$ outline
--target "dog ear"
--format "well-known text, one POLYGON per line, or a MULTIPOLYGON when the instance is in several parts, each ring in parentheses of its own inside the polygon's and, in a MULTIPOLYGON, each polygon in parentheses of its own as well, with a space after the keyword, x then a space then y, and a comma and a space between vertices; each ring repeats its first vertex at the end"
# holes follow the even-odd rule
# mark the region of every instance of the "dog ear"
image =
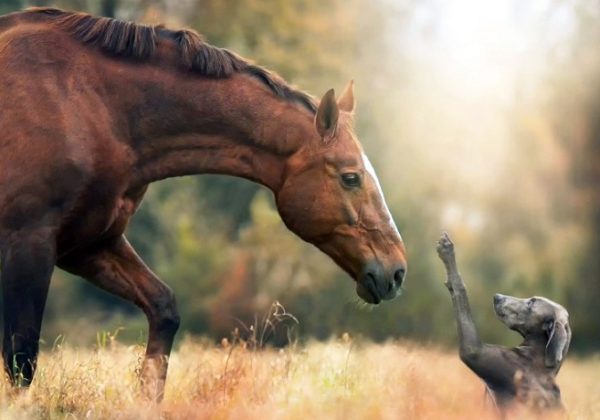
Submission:
POLYGON ((567 353, 571 337, 571 333, 567 323, 554 320, 549 323, 546 327, 547 331, 549 330, 549 335, 545 351, 545 366, 549 368, 559 367, 564 357, 567 353))

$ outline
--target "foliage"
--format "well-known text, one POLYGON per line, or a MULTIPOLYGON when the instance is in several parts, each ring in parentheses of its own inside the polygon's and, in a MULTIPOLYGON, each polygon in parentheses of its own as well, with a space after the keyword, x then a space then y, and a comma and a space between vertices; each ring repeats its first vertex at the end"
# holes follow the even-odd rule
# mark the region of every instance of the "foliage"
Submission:
MULTIPOLYGON (((597 4, 588 0, 553 2, 539 14, 528 6, 517 9, 534 35, 514 64, 516 77, 498 89, 474 95, 468 75, 452 75, 453 57, 462 51, 444 51, 444 7, 428 1, 308 0, 263 1, 253 0, 121 0, 114 3, 117 17, 198 29, 211 43, 232 49, 282 74, 288 80, 317 95, 334 86, 339 90, 350 77, 356 80, 358 104, 355 129, 379 174, 391 210, 404 237, 410 257, 406 289, 399 299, 374 308, 358 305, 352 282, 327 257, 288 233, 275 211, 271 193, 249 182, 223 176, 205 176, 165 181, 152 186, 127 235, 151 267, 176 291, 185 332, 221 338, 240 322, 251 326, 256 313, 264 313, 276 299, 297 316, 299 337, 327 338, 344 331, 378 340, 407 336, 426 342, 453 343, 456 337, 449 298, 442 285, 443 272, 433 247, 442 229, 449 229, 457 245, 458 259, 484 340, 511 343, 518 339, 499 325, 491 309, 492 294, 544 295, 563 303, 571 311, 575 350, 600 349, 600 320, 596 306, 600 293, 600 253, 599 106, 600 54, 598 46, 600 15, 597 4), (570 36, 557 39, 545 35, 564 32, 558 23, 570 15, 570 36)), ((97 325, 110 330, 126 326, 120 336, 136 342, 145 329, 144 319, 136 309, 58 271, 52 284, 44 332, 45 338, 64 333, 73 341, 94 342, 97 325)), ((92 0, 59 0, 46 3, 98 13, 112 5, 92 0)), ((7 12, 34 2, 1 0, 0 12, 7 12)), ((464 50, 487 39, 465 40, 464 50)), ((275 333, 275 343, 286 341, 275 333)))

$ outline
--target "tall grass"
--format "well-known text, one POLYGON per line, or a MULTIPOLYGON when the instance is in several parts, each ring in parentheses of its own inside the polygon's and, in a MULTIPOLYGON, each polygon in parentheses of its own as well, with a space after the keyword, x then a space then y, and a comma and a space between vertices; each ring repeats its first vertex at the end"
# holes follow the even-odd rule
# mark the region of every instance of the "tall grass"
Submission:
MULTIPOLYGON (((494 416, 485 405, 483 384, 458 360, 457 354, 407 342, 391 342, 381 345, 365 342, 356 342, 345 336, 325 343, 312 342, 302 346, 296 345, 281 350, 248 346, 241 342, 225 341, 219 345, 187 338, 172 356, 165 400, 160 406, 140 399, 136 372, 140 365, 144 349, 140 346, 125 346, 113 340, 101 341, 104 345, 94 350, 57 344, 53 351, 42 353, 35 383, 28 392, 15 393, 4 380, 0 382, 0 419, 44 418, 57 419, 99 419, 110 418, 121 419, 154 418, 175 419, 214 418, 277 418, 306 419, 310 418, 453 419, 479 419, 494 416)), ((558 378, 570 419, 600 418, 600 357, 585 359, 568 358, 558 378)))

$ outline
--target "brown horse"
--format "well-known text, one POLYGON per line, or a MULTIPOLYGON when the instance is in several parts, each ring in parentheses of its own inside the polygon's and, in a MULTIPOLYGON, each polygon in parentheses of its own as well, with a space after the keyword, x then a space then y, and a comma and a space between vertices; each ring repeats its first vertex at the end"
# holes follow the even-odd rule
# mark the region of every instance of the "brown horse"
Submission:
POLYGON ((385 203, 377 178, 351 128, 354 100, 352 83, 337 102, 331 89, 318 104, 306 94, 296 91, 275 75, 229 51, 208 45, 192 30, 175 31, 47 8, 0 16, 0 63, 2 88, 0 92, 0 248, 5 323, 3 347, 4 365, 14 384, 29 385, 35 372, 41 323, 51 275, 55 265, 86 279, 95 285, 138 305, 149 321, 149 338, 141 376, 146 392, 161 399, 173 337, 180 323, 173 292, 145 266, 124 236, 125 227, 139 205, 149 183, 170 177, 205 173, 228 174, 253 180, 273 190, 281 217, 290 230, 322 250, 355 279, 358 296, 371 304, 395 297, 404 279, 406 264, 404 245, 385 203))

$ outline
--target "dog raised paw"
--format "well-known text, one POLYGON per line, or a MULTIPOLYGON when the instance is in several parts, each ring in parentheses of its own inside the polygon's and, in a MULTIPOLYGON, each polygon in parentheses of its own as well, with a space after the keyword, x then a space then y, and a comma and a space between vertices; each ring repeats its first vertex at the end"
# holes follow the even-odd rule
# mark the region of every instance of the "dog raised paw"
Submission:
POLYGON ((439 240, 437 244, 437 251, 440 258, 445 262, 449 260, 450 258, 454 257, 454 245, 449 236, 445 231, 439 240))

